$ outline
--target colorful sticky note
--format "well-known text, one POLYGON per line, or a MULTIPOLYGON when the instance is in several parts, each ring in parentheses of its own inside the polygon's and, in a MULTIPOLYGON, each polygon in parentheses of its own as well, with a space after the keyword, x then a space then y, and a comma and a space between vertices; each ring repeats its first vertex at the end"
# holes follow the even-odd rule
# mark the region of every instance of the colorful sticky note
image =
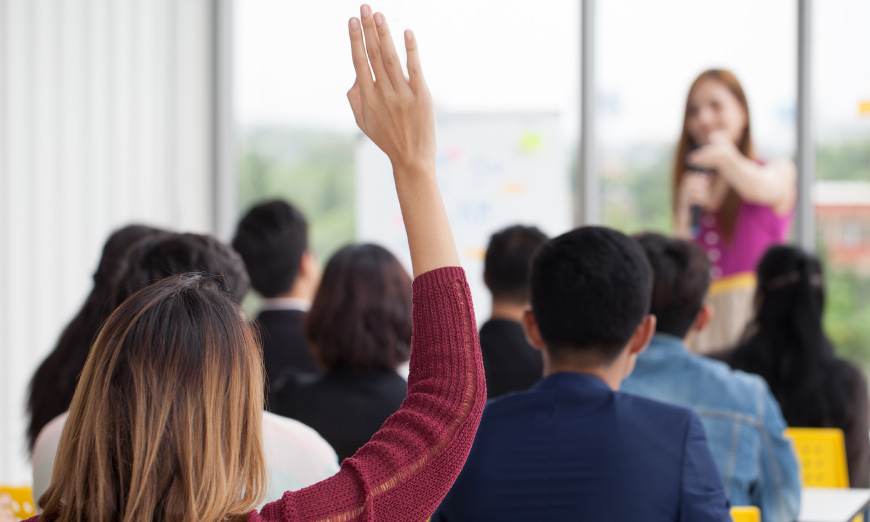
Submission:
POLYGON ((514 182, 512 183, 504 183, 502 186, 502 192, 506 194, 511 194, 516 195, 525 193, 527 189, 526 184, 518 182, 514 182))
POLYGON ((530 133, 522 134, 520 141, 520 151, 524 153, 538 153, 543 146, 543 136, 537 133, 530 133))
POLYGON ((866 100, 859 103, 859 115, 862 116, 870 116, 870 100, 866 100))

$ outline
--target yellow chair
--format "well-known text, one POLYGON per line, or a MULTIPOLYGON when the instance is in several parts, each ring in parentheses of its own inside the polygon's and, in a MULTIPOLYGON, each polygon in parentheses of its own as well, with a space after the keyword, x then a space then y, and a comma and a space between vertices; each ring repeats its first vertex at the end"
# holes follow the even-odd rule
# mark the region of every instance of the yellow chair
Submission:
POLYGON ((836 428, 788 428, 785 435, 792 438, 802 470, 804 487, 849 488, 849 482, 843 431, 836 428))
POLYGON ((30 518, 35 515, 35 510, 32 495, 32 488, 28 487, 16 487, 0 486, 0 495, 7 494, 12 498, 12 507, 14 516, 21 519, 25 519, 30 518))
POLYGON ((761 513, 758 507, 752 506, 737 506, 731 508, 731 515, 733 522, 761 522, 761 513))
MULTIPOLYGON (((843 431, 837 428, 788 428, 784 434, 793 440, 798 460, 802 469, 803 483, 805 487, 850 488, 843 431)), ((852 522, 863 522, 863 516, 858 515, 852 522)))

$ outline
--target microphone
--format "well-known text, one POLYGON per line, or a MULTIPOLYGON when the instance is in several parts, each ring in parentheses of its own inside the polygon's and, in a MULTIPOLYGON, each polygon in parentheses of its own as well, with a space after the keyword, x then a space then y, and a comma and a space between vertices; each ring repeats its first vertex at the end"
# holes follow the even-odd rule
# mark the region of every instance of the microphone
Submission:
MULTIPOLYGON (((690 215, 691 219, 690 228, 690 233, 693 238, 698 238, 700 234, 701 224, 704 210, 702 206, 694 204, 690 208, 690 215)), ((689 171, 707 175, 711 174, 709 170, 699 167, 690 165, 687 160, 686 164, 689 171)), ((701 147, 699 145, 693 144, 689 151, 689 154, 701 147)))

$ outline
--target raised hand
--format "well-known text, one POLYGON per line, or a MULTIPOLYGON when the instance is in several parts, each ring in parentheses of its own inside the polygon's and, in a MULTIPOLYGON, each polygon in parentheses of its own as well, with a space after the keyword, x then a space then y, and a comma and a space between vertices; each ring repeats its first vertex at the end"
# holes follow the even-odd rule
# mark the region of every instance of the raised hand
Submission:
POLYGON ((369 5, 362 5, 361 10, 362 21, 352 17, 349 24, 353 61, 356 72, 356 81, 347 94, 358 126, 374 143, 386 153, 394 166, 434 167, 435 157, 435 140, 434 117, 431 96, 422 74, 416 39, 410 30, 405 31, 404 36, 407 58, 408 78, 404 74, 385 17, 380 13, 372 14, 369 5))
POLYGON ((409 31, 405 32, 405 43, 408 59, 408 78, 404 75, 384 16, 380 13, 373 13, 369 5, 362 5, 360 19, 353 18, 348 22, 356 80, 347 95, 357 123, 368 137, 387 154, 392 164, 396 188, 408 237, 414 276, 445 266, 459 266, 459 258, 441 197, 435 173, 435 136, 434 117, 431 96, 423 78, 415 36, 409 31))

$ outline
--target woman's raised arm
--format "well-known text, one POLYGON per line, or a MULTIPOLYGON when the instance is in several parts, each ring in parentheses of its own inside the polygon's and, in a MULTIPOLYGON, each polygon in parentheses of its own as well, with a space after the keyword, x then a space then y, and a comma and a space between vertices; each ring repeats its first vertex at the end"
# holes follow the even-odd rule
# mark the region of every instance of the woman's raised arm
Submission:
POLYGON ((411 32, 405 32, 409 78, 404 76, 383 15, 364 5, 361 10, 362 20, 351 19, 349 27, 357 79, 348 94, 358 125, 390 158, 407 231, 413 262, 413 326, 408 394, 401 407, 358 452, 343 462, 339 474, 308 488, 290 493, 249 516, 249 522, 304 520, 329 522, 410 520, 422 522, 433 513, 461 471, 473 442, 487 395, 471 295, 461 267, 435 176, 435 141, 432 102, 421 72, 416 41, 411 32))

